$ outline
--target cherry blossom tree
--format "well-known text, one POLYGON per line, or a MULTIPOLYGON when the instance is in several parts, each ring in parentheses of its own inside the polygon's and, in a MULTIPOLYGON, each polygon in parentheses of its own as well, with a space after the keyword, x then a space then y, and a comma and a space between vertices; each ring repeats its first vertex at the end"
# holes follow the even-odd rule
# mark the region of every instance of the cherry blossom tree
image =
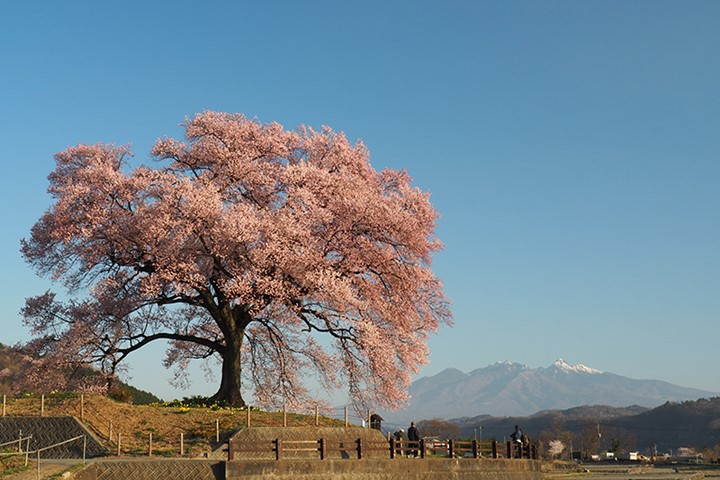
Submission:
POLYGON ((552 459, 560 456, 565 449, 565 444, 560 440, 555 439, 549 442, 548 448, 548 452, 552 459))
POLYGON ((37 339, 27 344, 18 344, 12 347, 0 346, 1 357, 0 364, 9 365, 0 371, 0 393, 18 395, 25 393, 46 394, 59 391, 64 392, 68 391, 97 394, 108 394, 108 378, 97 370, 74 361, 72 357, 63 358, 58 355, 48 355, 42 345, 38 345, 46 339, 37 339), (54 362, 48 362, 47 358, 53 358, 54 362))
POLYGON ((429 201, 429 195, 412 186, 406 171, 373 170, 364 144, 350 145, 345 136, 326 127, 318 132, 306 126, 289 132, 276 123, 262 124, 238 114, 204 112, 185 122, 186 140, 158 139, 152 150, 156 166, 128 167, 129 149, 103 144, 74 146, 56 155, 57 166, 48 178, 54 203, 33 227, 30 238, 22 241, 23 256, 39 273, 63 284, 70 300, 59 301, 53 292, 27 299, 23 317, 45 349, 63 357, 94 364, 112 374, 129 354, 155 341, 168 341, 166 367, 175 367, 180 381, 190 360, 218 358, 222 380, 213 399, 237 406, 246 404, 241 390, 253 395, 258 406, 300 405, 312 396, 306 381, 313 371, 321 386, 332 389, 345 385, 356 405, 396 408, 406 401, 410 377, 427 361, 427 336, 452 319, 441 283, 431 271, 431 256, 442 247, 433 234, 438 214, 429 201))

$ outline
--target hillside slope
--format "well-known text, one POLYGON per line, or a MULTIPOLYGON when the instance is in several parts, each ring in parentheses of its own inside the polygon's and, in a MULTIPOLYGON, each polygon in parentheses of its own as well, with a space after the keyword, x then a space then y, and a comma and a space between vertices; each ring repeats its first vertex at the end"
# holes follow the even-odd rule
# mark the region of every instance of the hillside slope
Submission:
POLYGON ((694 447, 698 449, 720 445, 720 397, 694 401, 669 402, 653 409, 637 406, 621 408, 606 406, 586 406, 563 410, 540 412, 528 417, 490 417, 484 416, 454 419, 450 421, 459 426, 464 437, 471 437, 479 432, 486 438, 493 437, 501 441, 512 432, 514 425, 520 425, 533 439, 545 434, 557 438, 559 431, 571 434, 575 449, 585 448, 589 450, 610 449, 616 439, 624 450, 638 450, 648 452, 651 445, 657 446, 657 452, 667 452, 683 447, 694 447))
MULTIPOLYGON (((121 436, 121 450, 125 455, 147 454, 152 433, 153 455, 180 456, 180 434, 183 433, 184 455, 188 457, 197 456, 215 449, 218 445, 215 438, 218 433, 221 443, 230 435, 247 424, 247 413, 246 409, 209 407, 192 407, 180 404, 168 406, 158 404, 146 405, 134 405, 118 402, 103 396, 95 395, 58 394, 45 396, 44 411, 41 396, 25 396, 18 398, 7 398, 6 415, 19 416, 27 415, 64 416, 75 416, 83 421, 107 447, 110 453, 117 453, 118 432, 121 436)), ((250 416, 251 426, 282 426, 284 421, 282 412, 265 412, 251 409, 250 416)), ((315 415, 287 414, 287 426, 307 426, 315 424, 315 415)), ((344 422, 320 416, 319 421, 321 426, 342 426, 344 422)))

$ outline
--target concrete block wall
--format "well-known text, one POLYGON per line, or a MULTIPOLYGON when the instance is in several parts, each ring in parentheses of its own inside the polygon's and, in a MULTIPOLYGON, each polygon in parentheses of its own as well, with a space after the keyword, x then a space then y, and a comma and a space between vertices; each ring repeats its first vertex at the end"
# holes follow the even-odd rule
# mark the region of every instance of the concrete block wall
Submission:
MULTIPOLYGON (((105 455, 105 449, 90 431, 75 417, 7 417, 0 417, 0 444, 18 439, 21 433, 23 437, 33 435, 28 449, 35 450, 51 446, 82 435, 86 436, 87 440, 86 447, 86 457, 105 455)), ((82 458, 83 452, 83 442, 80 440, 72 443, 47 450, 41 453, 41 458, 67 459, 82 458)))
POLYGON ((304 460, 270 461, 234 461, 226 463, 225 480, 266 480, 267 478, 295 480, 318 480, 331 478, 335 480, 513 480, 543 480, 539 462, 530 460, 473 459, 427 458, 423 459, 403 459, 326 460, 322 461, 304 460))
POLYGON ((73 474, 72 480, 266 480, 270 478, 279 480, 377 480, 543 480, 540 462, 531 460, 475 459, 457 459, 427 458, 423 459, 374 459, 352 460, 288 460, 284 461, 248 460, 225 462, 202 460, 177 459, 159 460, 135 459, 98 461, 73 474))
POLYGON ((167 460, 129 459, 127 460, 118 460, 98 461, 90 464, 72 476, 72 480, 223 480, 225 476, 225 466, 223 462, 209 460, 177 459, 167 460))

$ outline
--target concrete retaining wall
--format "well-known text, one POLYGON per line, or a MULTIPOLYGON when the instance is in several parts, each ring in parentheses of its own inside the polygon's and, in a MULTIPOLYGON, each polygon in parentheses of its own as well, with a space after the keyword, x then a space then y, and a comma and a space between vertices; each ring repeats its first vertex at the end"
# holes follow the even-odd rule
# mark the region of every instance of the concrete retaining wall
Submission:
POLYGON ((203 460, 187 460, 183 459, 163 460, 134 459, 136 460, 117 460, 99 461, 90 464, 72 476, 72 480, 223 480, 225 473, 225 467, 223 462, 203 460))
POLYGON ((352 460, 299 460, 275 461, 253 460, 222 462, 202 460, 155 460, 137 459, 98 461, 73 474, 72 480, 266 480, 270 478, 277 480, 325 480, 329 478, 336 480, 543 480, 539 461, 529 460, 475 459, 452 459, 430 458, 426 459, 374 459, 352 460))
MULTIPOLYGON (((29 446, 30 450, 40 449, 63 442, 72 438, 84 435, 87 439, 86 448, 86 457, 105 455, 105 449, 91 432, 75 417, 0 417, 0 443, 10 442, 19 438, 21 434, 25 437, 33 435, 29 446)), ((83 457, 83 441, 79 440, 72 443, 50 449, 41 453, 41 458, 67 459, 83 457)))
POLYGON ((424 459, 397 459, 389 460, 381 459, 309 461, 305 460, 271 461, 234 461, 226 463, 226 480, 266 480, 267 478, 301 480, 318 480, 332 478, 336 480, 514 480, 543 480, 539 461, 527 460, 475 459, 459 459, 428 458, 424 459))

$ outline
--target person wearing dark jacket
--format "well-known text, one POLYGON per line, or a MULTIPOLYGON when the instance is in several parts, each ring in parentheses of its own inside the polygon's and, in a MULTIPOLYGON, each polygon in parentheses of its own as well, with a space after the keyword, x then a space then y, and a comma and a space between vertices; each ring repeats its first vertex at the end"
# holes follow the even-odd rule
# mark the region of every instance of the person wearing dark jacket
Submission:
POLYGON ((512 441, 518 443, 522 443, 522 437, 523 433, 521 429, 516 424, 514 432, 511 435, 512 441))
POLYGON ((411 454, 417 458, 418 452, 417 448, 419 447, 420 435, 418 430, 416 427, 414 422, 411 422, 410 426, 407 433, 408 435, 408 445, 411 447, 415 447, 408 450, 408 456, 411 454))
POLYGON ((524 434, 517 424, 514 431, 511 436, 513 443, 513 448, 515 452, 515 456, 519 458, 523 457, 522 456, 523 438, 525 436, 524 434))

